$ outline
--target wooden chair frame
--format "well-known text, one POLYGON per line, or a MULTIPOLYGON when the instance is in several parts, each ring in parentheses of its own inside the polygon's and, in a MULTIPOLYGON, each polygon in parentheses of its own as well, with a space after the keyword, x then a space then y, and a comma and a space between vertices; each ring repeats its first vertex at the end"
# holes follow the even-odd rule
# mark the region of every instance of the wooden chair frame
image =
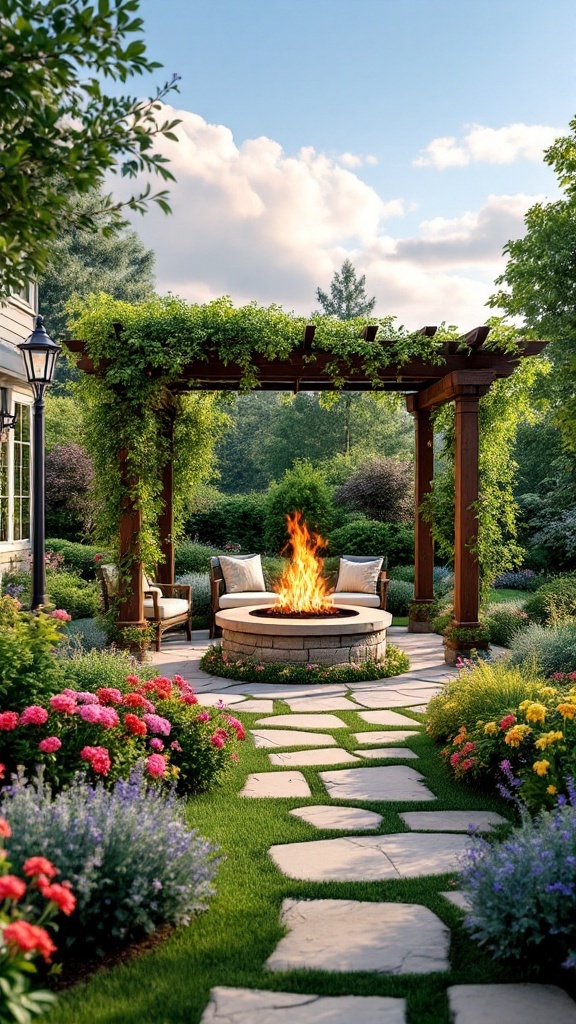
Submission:
MULTIPOLYGON (((154 584, 154 590, 144 590, 144 598, 152 598, 155 617, 146 621, 155 628, 155 648, 158 653, 161 648, 162 634, 178 626, 183 626, 186 630, 186 638, 189 643, 192 639, 191 625, 192 609, 192 589, 190 585, 176 584, 154 584), (188 609, 186 613, 182 613, 163 620, 160 616, 158 589, 161 591, 162 596, 179 598, 188 601, 188 609)), ((104 611, 108 612, 111 604, 106 577, 100 566, 95 569, 100 583, 102 592, 104 611)))

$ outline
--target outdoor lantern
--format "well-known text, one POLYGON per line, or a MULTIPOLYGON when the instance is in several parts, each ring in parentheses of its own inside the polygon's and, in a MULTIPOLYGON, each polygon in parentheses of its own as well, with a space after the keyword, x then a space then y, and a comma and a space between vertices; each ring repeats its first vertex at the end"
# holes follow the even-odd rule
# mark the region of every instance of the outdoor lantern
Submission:
POLYGON ((52 382, 57 357, 62 348, 50 339, 44 327, 43 317, 39 315, 36 319, 36 325, 33 332, 26 341, 18 346, 22 354, 28 381, 33 386, 36 396, 40 397, 43 393, 45 388, 52 382))
POLYGON ((7 387, 0 387, 0 436, 6 434, 7 430, 14 428, 16 420, 16 414, 10 414, 9 409, 9 392, 7 387))

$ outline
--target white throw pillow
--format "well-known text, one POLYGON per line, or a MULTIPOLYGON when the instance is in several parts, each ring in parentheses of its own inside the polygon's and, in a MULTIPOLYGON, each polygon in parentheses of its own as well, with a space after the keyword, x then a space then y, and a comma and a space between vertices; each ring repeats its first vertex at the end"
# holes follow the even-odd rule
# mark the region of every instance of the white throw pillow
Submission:
POLYGON ((255 555, 249 558, 241 559, 230 556, 218 556, 226 587, 227 593, 250 592, 266 591, 263 575, 260 555, 255 555))
POLYGON ((371 594, 375 593, 379 573, 384 559, 379 559, 361 562, 354 562, 341 558, 340 560, 338 580, 335 589, 335 593, 353 592, 371 594))

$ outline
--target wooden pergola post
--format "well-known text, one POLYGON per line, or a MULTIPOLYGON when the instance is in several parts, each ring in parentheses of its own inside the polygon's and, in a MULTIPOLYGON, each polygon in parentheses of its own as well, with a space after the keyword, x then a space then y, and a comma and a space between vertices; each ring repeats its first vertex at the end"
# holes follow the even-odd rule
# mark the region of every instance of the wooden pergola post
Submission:
POLYGON ((130 475, 128 461, 128 451, 124 449, 118 453, 122 486, 126 488, 119 524, 119 564, 122 575, 124 565, 129 564, 128 578, 120 577, 119 588, 119 611, 117 624, 119 628, 128 627, 143 629, 147 626, 143 613, 143 597, 142 562, 139 556, 139 538, 142 525, 142 513, 130 492, 134 482, 130 475))
POLYGON ((426 495, 431 492, 434 473, 433 428, 430 409, 413 411, 415 423, 415 573, 414 602, 423 605, 432 603, 434 598, 434 580, 433 576, 434 560, 434 547, 431 526, 422 516, 422 505, 426 495))
POLYGON ((160 543, 163 559, 156 567, 156 578, 159 584, 173 584, 175 572, 174 519, 173 497, 174 475, 174 433, 176 413, 174 407, 170 406, 166 411, 163 421, 163 435, 168 447, 168 456, 162 471, 162 486, 160 497, 162 508, 158 520, 160 543))
POLYGON ((455 405, 455 500, 454 619, 455 625, 474 628, 479 624, 479 569, 477 553, 478 527, 477 505, 479 496, 479 395, 457 394, 454 399, 455 405))

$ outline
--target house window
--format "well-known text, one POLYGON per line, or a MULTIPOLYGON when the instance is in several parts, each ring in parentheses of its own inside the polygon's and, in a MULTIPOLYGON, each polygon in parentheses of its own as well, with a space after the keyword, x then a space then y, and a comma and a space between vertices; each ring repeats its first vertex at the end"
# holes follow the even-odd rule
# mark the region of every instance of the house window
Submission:
POLYGON ((14 507, 14 514, 13 537, 14 541, 30 539, 30 452, 31 448, 30 433, 30 406, 16 403, 15 410, 17 416, 14 434, 13 477, 14 507))
POLYGON ((8 534, 9 528, 8 515, 9 517, 8 490, 8 441, 0 441, 0 542, 6 542, 9 538, 8 534))

